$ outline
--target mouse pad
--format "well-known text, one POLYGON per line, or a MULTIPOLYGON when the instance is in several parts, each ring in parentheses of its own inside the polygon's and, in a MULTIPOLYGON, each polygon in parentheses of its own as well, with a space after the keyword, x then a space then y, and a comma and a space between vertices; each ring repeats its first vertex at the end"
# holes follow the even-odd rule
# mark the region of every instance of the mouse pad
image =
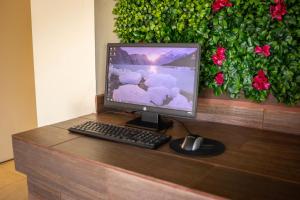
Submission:
POLYGON ((203 142, 198 150, 192 151, 188 151, 181 148, 181 144, 183 143, 184 139, 185 138, 180 138, 178 139, 172 140, 170 143, 170 148, 179 153, 187 155, 191 155, 210 156, 215 156, 221 154, 225 151, 225 145, 222 143, 218 141, 212 139, 204 138, 203 142))

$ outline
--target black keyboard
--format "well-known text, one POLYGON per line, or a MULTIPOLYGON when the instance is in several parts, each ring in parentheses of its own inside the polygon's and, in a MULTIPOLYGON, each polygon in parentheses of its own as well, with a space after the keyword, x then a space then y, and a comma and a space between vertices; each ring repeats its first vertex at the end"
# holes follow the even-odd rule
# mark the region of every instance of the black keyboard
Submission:
POLYGON ((116 125, 99 123, 98 122, 89 121, 82 124, 67 129, 71 132, 77 133, 85 135, 118 142, 125 143, 145 148, 154 149, 169 141, 171 137, 163 134, 151 131, 146 130, 127 127, 118 126, 116 125))

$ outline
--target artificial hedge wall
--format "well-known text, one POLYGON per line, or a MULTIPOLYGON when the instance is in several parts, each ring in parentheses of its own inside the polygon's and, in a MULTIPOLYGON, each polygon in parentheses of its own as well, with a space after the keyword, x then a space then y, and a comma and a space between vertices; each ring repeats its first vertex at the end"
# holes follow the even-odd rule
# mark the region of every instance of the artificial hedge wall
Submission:
POLYGON ((122 42, 129 43, 145 42, 150 43, 156 42, 171 43, 199 43, 202 49, 201 62, 201 75, 202 86, 212 88, 217 96, 226 92, 231 98, 237 98, 242 94, 247 98, 260 102, 265 101, 269 93, 273 94, 279 102, 291 105, 299 103, 300 97, 300 48, 298 42, 300 38, 300 5, 299 0, 290 0, 286 2, 281 0, 156 0, 117 0, 113 13, 115 14, 115 31, 122 42))

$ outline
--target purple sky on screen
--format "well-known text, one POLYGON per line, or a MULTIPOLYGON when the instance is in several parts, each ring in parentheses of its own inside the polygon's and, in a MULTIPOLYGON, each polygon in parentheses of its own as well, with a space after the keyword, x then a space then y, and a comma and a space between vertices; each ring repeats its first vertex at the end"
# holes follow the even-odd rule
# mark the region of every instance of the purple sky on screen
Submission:
POLYGON ((154 61, 164 54, 171 53, 174 55, 189 54, 190 54, 196 51, 198 49, 194 48, 181 48, 175 47, 171 48, 157 47, 122 47, 121 49, 126 51, 129 54, 143 54, 147 56, 149 60, 154 61))
POLYGON ((198 49, 194 48, 185 48, 175 47, 171 48, 159 47, 122 47, 121 49, 126 51, 129 54, 143 54, 147 56, 149 60, 154 62, 154 61, 158 59, 161 55, 171 53, 174 55, 190 54, 196 51, 198 49))
POLYGON ((121 49, 126 51, 129 54, 146 54, 144 55, 151 54, 164 54, 172 51, 175 55, 176 53, 180 54, 184 53, 189 54, 196 51, 198 49, 194 48, 181 48, 175 47, 171 48, 157 47, 122 47, 121 49))

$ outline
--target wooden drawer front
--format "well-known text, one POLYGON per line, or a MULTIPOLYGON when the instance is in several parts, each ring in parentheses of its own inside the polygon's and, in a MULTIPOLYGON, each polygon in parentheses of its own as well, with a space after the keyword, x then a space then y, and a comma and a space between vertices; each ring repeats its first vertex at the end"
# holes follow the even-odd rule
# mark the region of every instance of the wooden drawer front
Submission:
POLYGON ((47 186, 46 185, 46 184, 38 180, 30 179, 28 176, 28 181, 29 199, 31 200, 35 199, 48 200, 60 200, 60 192, 56 191, 53 189, 47 186))
POLYGON ((13 143, 15 152, 16 164, 17 169, 35 180, 40 180, 47 183, 52 190, 48 190, 44 188, 40 189, 35 193, 43 189, 49 192, 55 199, 59 199, 52 191, 61 191, 61 199, 72 199, 89 200, 102 199, 121 200, 125 199, 136 200, 145 199, 149 200, 153 199, 174 200, 192 200, 215 199, 219 199, 219 197, 198 191, 197 193, 183 187, 169 183, 162 182, 156 179, 151 179, 129 173, 131 172, 117 170, 99 163, 91 162, 87 160, 83 160, 44 148, 28 144, 18 140, 14 140, 13 143))

